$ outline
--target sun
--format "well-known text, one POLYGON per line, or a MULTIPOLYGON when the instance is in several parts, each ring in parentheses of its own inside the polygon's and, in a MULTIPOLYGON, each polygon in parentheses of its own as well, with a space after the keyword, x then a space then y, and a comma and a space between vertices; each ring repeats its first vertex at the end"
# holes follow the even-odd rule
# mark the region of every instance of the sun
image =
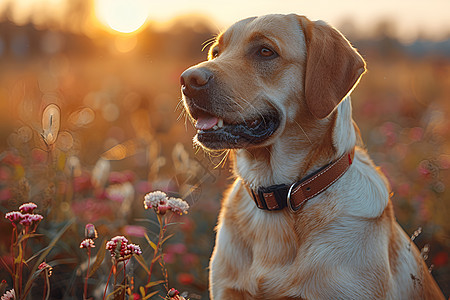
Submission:
POLYGON ((95 10, 97 18, 105 25, 117 32, 124 33, 133 33, 142 27, 146 22, 149 15, 149 5, 151 1, 145 0, 96 0, 95 5, 95 10))

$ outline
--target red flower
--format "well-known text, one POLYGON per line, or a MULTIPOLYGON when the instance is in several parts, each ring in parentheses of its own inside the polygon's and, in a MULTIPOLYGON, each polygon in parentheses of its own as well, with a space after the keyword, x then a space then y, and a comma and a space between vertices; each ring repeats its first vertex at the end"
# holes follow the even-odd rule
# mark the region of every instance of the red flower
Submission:
POLYGON ((177 277, 177 281, 181 284, 184 285, 189 285, 193 283, 194 282, 194 278, 191 274, 187 273, 179 273, 177 277))
POLYGON ((449 259, 449 257, 448 253, 444 252, 440 252, 436 254, 433 259, 433 265, 435 265, 437 267, 443 266, 447 264, 449 259))
POLYGON ((133 293, 133 300, 140 300, 141 298, 139 294, 137 293, 133 293))

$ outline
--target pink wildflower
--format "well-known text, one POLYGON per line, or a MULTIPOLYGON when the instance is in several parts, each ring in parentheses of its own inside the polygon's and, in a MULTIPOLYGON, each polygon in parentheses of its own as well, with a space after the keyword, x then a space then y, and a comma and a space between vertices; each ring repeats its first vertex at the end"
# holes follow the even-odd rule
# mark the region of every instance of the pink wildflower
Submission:
POLYGON ((38 267, 39 270, 42 270, 47 269, 48 271, 48 276, 50 277, 52 273, 52 267, 45 262, 42 262, 38 267))
POLYGON ((37 205, 35 203, 31 202, 23 204, 19 207, 20 212, 26 214, 26 213, 31 214, 37 207, 37 205))
POLYGON ((12 300, 16 299, 15 294, 15 293, 14 289, 9 290, 11 291, 6 291, 4 295, 2 297, 1 295, 1 300, 12 300))
POLYGON ((83 240, 80 244, 80 248, 94 248, 95 246, 94 241, 91 239, 87 239, 83 240))
POLYGON ((38 206, 32 202, 21 205, 19 208, 20 211, 14 211, 10 212, 5 215, 5 218, 9 219, 13 224, 15 226, 20 223, 21 225, 26 226, 31 226, 31 225, 39 223, 43 218, 44 217, 38 214, 32 214, 33 210, 38 206))
POLYGON ((85 225, 85 238, 90 239, 96 239, 98 236, 97 230, 96 230, 94 225, 90 223, 85 225))
POLYGON ((12 223, 17 224, 23 219, 23 214, 21 212, 15 211, 14 211, 7 213, 5 216, 5 218, 9 219, 12 223))
POLYGON ((128 258, 128 256, 135 254, 139 255, 143 253, 142 252, 139 246, 135 244, 128 244, 128 240, 123 236, 117 236, 113 238, 108 242, 107 241, 106 247, 110 252, 112 257, 114 257, 117 259, 123 259, 128 258))
POLYGON ((128 245, 127 246, 127 251, 130 251, 130 254, 134 254, 141 255, 142 253, 142 251, 139 245, 134 244, 130 244, 128 245))
POLYGON ((25 226, 30 226, 39 222, 43 219, 43 216, 42 216, 38 214, 31 214, 27 213, 22 215, 22 218, 19 223, 25 226))

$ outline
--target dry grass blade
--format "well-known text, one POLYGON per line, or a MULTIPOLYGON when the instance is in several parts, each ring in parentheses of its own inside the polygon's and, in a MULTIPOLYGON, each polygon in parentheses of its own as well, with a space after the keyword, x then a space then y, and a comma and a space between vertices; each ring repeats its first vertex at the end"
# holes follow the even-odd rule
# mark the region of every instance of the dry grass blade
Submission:
MULTIPOLYGON (((12 271, 2 257, 0 257, 0 261, 1 263, 10 274, 12 275, 13 273, 12 271)), ((3 282, 2 283, 3 285, 3 282)))
POLYGON ((158 285, 162 283, 165 283, 165 280, 158 280, 160 281, 151 282, 145 285, 147 286, 144 287, 148 288, 158 285))
POLYGON ((53 247, 54 247, 57 242, 66 231, 75 221, 74 217, 73 219, 69 220, 66 224, 56 235, 49 244, 45 251, 40 255, 37 261, 32 269, 30 273, 33 274, 27 281, 24 291, 23 296, 24 300, 30 291, 34 280, 37 273, 41 273, 35 271, 37 270, 39 265, 49 253, 53 247))
POLYGON ((106 243, 107 243, 106 239, 103 239, 102 244, 97 254, 96 259, 89 272, 88 278, 89 277, 90 277, 95 273, 102 263, 104 259, 106 251, 106 243))
POLYGON ((145 237, 147 241, 150 245, 156 252, 157 249, 157 245, 153 242, 151 241, 147 234, 145 234, 145 237))
POLYGON ((163 243, 173 236, 175 235, 173 234, 171 234, 169 235, 162 240, 160 244, 161 247, 163 243))
POLYGON ((159 291, 155 291, 151 293, 142 298, 142 300, 146 300, 151 298, 153 296, 159 293, 159 291))
POLYGON ((150 271, 143 257, 139 255, 135 255, 134 257, 138 263, 142 266, 147 273, 148 274, 150 274, 150 271))

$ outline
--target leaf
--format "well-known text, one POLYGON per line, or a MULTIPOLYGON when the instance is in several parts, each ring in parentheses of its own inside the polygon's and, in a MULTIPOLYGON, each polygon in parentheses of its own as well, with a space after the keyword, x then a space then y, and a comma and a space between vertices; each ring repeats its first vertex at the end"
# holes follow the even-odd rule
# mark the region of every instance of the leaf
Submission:
POLYGON ((159 293, 159 291, 155 291, 151 293, 142 298, 142 300, 146 300, 151 298, 153 296, 159 293))
POLYGON ((112 300, 119 299, 125 299, 125 293, 124 295, 125 290, 124 286, 120 285, 118 285, 114 291, 107 295, 106 299, 110 299, 111 298, 112 300))
POLYGON ((157 222, 150 219, 135 219, 135 221, 142 222, 147 222, 153 225, 160 227, 160 224, 157 222))
POLYGON ((32 285, 33 282, 35 278, 34 276, 39 265, 49 253, 54 246, 61 237, 74 222, 76 218, 72 218, 74 219, 69 220, 66 224, 55 236, 49 244, 45 251, 40 255, 37 261, 32 269, 30 273, 34 275, 27 280, 24 291, 23 295, 23 299, 27 299, 26 298, 31 289, 32 285))
POLYGON ((162 283, 165 283, 165 280, 158 280, 160 281, 150 282, 144 286, 147 288, 150 288, 154 286, 158 285, 162 283))
POLYGON ((147 273, 148 274, 150 274, 150 271, 144 259, 141 255, 134 255, 134 257, 137 261, 144 269, 147 273))
POLYGON ((48 246, 40 250, 35 254, 29 258, 26 262, 27 264, 37 257, 43 252, 47 250, 50 247, 48 246))
POLYGON ((47 263, 49 265, 53 267, 58 266, 56 265, 69 264, 75 264, 77 263, 77 259, 73 258, 67 258, 65 259, 59 259, 53 260, 47 263))
POLYGON ((178 225, 186 224, 183 222, 170 222, 172 223, 168 223, 164 226, 178 225))
POLYGON ((35 271, 32 275, 29 280, 31 279, 34 280, 43 272, 46 270, 44 269, 39 269, 35 271))
POLYGON ((12 275, 13 274, 12 271, 2 257, 0 257, 0 261, 4 266, 7 271, 12 275))
POLYGON ((173 236, 175 235, 173 234, 171 234, 166 237, 161 241, 161 245, 166 241, 173 236))
POLYGON ((156 252, 157 249, 157 245, 149 239, 148 235, 146 234, 145 233, 145 237, 147 241, 150 245, 156 252))
POLYGON ((106 243, 107 243, 106 239, 103 239, 102 244, 97 253, 96 259, 89 272, 88 277, 91 277, 97 270, 101 265, 104 259, 106 251, 106 243))

